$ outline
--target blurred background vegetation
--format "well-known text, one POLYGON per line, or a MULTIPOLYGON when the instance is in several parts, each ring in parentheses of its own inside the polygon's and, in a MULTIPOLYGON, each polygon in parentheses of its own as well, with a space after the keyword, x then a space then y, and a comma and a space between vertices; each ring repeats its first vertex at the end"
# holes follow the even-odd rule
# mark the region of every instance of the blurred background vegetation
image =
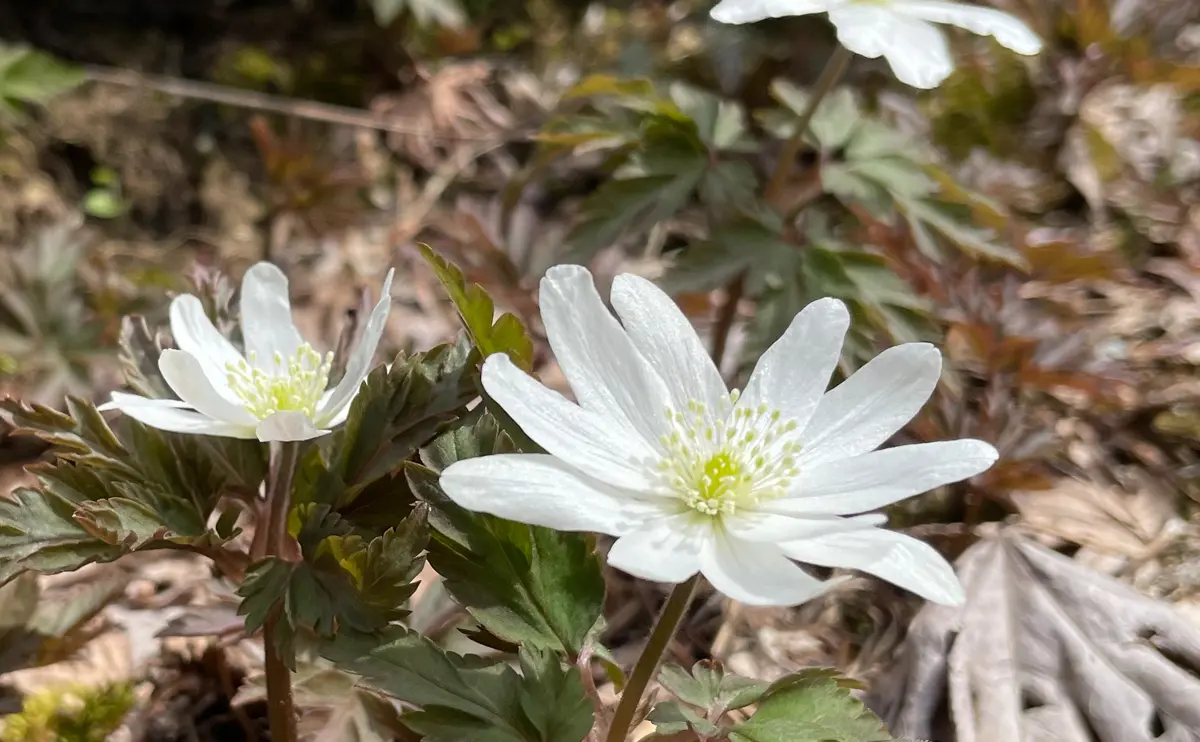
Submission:
MULTIPOLYGON (((66 393, 101 399, 121 382, 116 353, 123 315, 139 313, 157 320, 195 262, 233 272, 266 257, 288 270, 305 332, 332 342, 346 314, 393 264, 399 273, 385 351, 429 346, 452 335, 456 319, 415 246, 426 241, 538 333, 536 279, 555 262, 587 262, 603 283, 623 271, 659 280, 695 320, 735 385, 805 302, 832 295, 850 304, 855 320, 842 374, 891 343, 922 339, 937 342, 947 356, 946 379, 905 440, 981 437, 998 445, 1003 460, 983 477, 898 506, 892 520, 955 556, 988 524, 1015 525, 1093 569, 1118 577, 1200 621, 1200 529, 1200 6, 1193 0, 1000 0, 994 5, 1023 18, 1047 43, 1040 57, 1020 58, 987 39, 952 33, 958 70, 940 89, 919 94, 896 83, 882 61, 855 58, 841 88, 822 102, 790 179, 774 194, 765 188, 812 84, 834 48, 833 30, 820 15, 733 28, 709 22, 706 2, 645 0, 586 3, 564 0, 46 0, 0 4, 0 393, 58 406, 66 393)), ((167 607, 218 601, 204 568, 112 565, 120 586, 62 635, 124 636, 123 672, 103 674, 80 703, 103 717, 114 707, 167 708, 175 718, 147 739, 252 738, 261 708, 229 705, 253 664, 154 638, 167 607), (135 693, 117 682, 154 680, 135 693)), ((862 581, 798 611, 739 611, 712 599, 698 610, 679 659, 715 653, 742 673, 768 677, 808 664, 833 664, 868 682, 887 669, 916 605, 883 585, 862 581)), ((614 575, 607 644, 618 647, 643 635, 657 595, 614 575)), ((93 739, 38 736, 52 676, 4 677, 16 696, 38 699, 2 740, 93 739)), ((40 446, 0 429, 3 491, 22 481, 40 446)), ((543 341, 536 350, 541 375, 566 390, 543 341)))

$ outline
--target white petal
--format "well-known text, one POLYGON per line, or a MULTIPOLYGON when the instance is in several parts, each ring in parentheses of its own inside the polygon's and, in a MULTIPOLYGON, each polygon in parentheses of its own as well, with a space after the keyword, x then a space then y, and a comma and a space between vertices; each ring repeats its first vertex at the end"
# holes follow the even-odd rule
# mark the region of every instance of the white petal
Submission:
POLYGON ((815 537, 844 531, 870 528, 886 522, 886 516, 876 514, 846 518, 825 514, 792 516, 760 511, 741 513, 725 517, 722 522, 731 534, 743 540, 758 543, 775 543, 815 537))
POLYGON ((690 399, 702 403, 710 410, 715 410, 728 391, 718 370, 711 360, 691 323, 671 298, 650 281, 631 274, 621 274, 614 279, 611 300, 622 324, 636 348, 658 374, 671 394, 676 410, 686 410, 690 399))
POLYGON ((950 24, 981 35, 993 36, 1002 46, 1024 55, 1035 55, 1042 50, 1042 41, 1029 27, 1016 17, 995 9, 935 0, 906 0, 893 6, 897 12, 912 16, 929 22, 950 24))
POLYGON ((666 386, 637 349, 617 320, 604 304, 596 290, 590 273, 583 266, 561 265, 549 269, 540 285, 539 303, 549 342, 580 406, 628 429, 630 434, 640 435, 648 446, 658 449, 660 436, 669 428, 665 410, 672 400, 666 386))
POLYGON ((906 84, 923 89, 936 88, 953 70, 953 62, 946 39, 940 30, 925 21, 893 11, 900 3, 894 3, 885 8, 875 4, 843 6, 830 11, 829 16, 836 28, 839 41, 849 50, 870 58, 885 57, 897 78, 906 84))
POLYGON ((782 548, 787 555, 801 562, 833 568, 855 569, 872 574, 934 602, 951 605, 961 604, 964 599, 963 588, 950 564, 928 544, 905 535, 881 529, 874 529, 866 531, 856 531, 783 544, 782 548))
POLYGON ((627 493, 580 473, 552 456, 543 454, 498 454, 458 461, 441 473, 440 484, 447 496, 461 507, 524 523, 566 531, 578 531, 620 535, 638 527, 646 517, 660 512, 659 507, 639 500, 627 493))
POLYGON ((873 450, 886 441, 914 416, 926 402, 940 378, 941 356, 934 346, 924 343, 909 343, 888 349, 873 359, 844 382, 824 395, 801 437, 804 446, 800 455, 800 468, 822 462, 853 456, 873 450))
POLYGON ((257 263, 248 270, 242 280, 240 305, 241 321, 247 355, 254 354, 256 367, 266 370, 275 370, 275 354, 285 359, 292 358, 304 341, 293 323, 290 305, 288 280, 283 272, 273 264, 265 261, 257 263))
POLYGON ((179 400, 149 398, 138 395, 115 391, 111 395, 111 401, 97 407, 98 412, 105 412, 133 406, 162 407, 180 409, 191 409, 191 405, 179 400))
POLYGON ((525 433, 549 453, 586 474, 609 484, 640 492, 648 491, 652 488, 650 456, 654 455, 639 436, 599 415, 584 409, 544 386, 515 366, 505 353, 495 353, 485 361, 482 371, 482 383, 488 394, 517 424, 525 433))
POLYGON ((253 425, 257 423, 256 419, 245 407, 231 402, 215 390, 203 371, 201 361, 189 353, 181 350, 167 349, 162 352, 159 361, 159 369, 171 389, 186 403, 202 414, 213 419, 241 425, 253 425))
POLYGON ((690 513, 652 520, 637 530, 620 536, 609 551, 607 561, 610 566, 637 577, 657 582, 678 583, 688 579, 700 569, 702 549, 711 538, 711 525, 699 521, 690 513))
POLYGON ((390 269, 382 286, 379 300, 371 312, 359 343, 352 352, 346 364, 344 375, 331 393, 327 393, 318 409, 318 418, 325 426, 334 427, 344 421, 349 404, 357 394, 363 381, 370 372, 375 354, 386 324, 391 302, 391 286, 394 275, 394 269, 390 269))
POLYGON ((258 423, 255 434, 258 439, 263 442, 294 442, 310 440, 328 434, 330 430, 317 428, 309 416, 305 412, 294 410, 275 411, 258 423))
POLYGON ((977 440, 965 439, 901 446, 872 452, 862 455, 801 468, 798 476, 792 480, 787 497, 760 504, 761 511, 799 516, 821 514, 854 514, 876 509, 943 485, 967 479, 989 468, 999 457, 992 445, 977 440))
POLYGON ((846 0, 721 0, 710 12, 710 17, 719 22, 729 24, 743 24, 757 22, 765 19, 825 12, 831 8, 843 4, 846 0))
POLYGON ((799 430, 804 430, 828 385, 831 375, 839 360, 843 339, 849 325, 849 315, 844 304, 836 299, 826 298, 811 303, 795 316, 785 333, 759 358, 737 406, 753 409, 763 404, 782 413, 783 419, 795 420, 799 430))
POLYGON ((206 375, 214 388, 227 398, 230 394, 227 381, 227 366, 240 364, 243 358, 233 345, 214 326, 205 312, 201 301, 193 295, 180 295, 172 301, 169 312, 171 332, 179 349, 192 355, 200 361, 206 375))
POLYGON ((809 575, 786 557, 776 545, 750 543, 719 532, 701 555, 701 571, 716 590, 737 601, 750 605, 771 606, 788 606, 800 604, 822 593, 832 585, 834 581, 822 582, 809 575))
POLYGON ((255 438, 254 427, 233 424, 214 420, 194 411, 182 409, 172 400, 154 401, 162 403, 148 404, 141 402, 127 405, 114 401, 122 413, 148 426, 173 432, 250 439, 255 438))

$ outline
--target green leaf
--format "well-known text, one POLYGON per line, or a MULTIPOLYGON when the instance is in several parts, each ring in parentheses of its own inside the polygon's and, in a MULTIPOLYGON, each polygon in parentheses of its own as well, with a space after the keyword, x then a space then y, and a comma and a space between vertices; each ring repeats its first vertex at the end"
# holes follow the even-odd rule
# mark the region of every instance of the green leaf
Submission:
MULTIPOLYGON (((827 95, 818 105, 809 125, 809 132, 823 151, 833 151, 847 145, 863 117, 852 92, 843 87, 827 95)), ((785 79, 777 79, 771 82, 770 90, 773 96, 797 116, 802 115, 809 103, 809 94, 785 79)))
POLYGON ((127 384, 139 393, 150 398, 167 399, 174 398, 174 394, 159 372, 158 361, 163 349, 157 337, 150 330, 144 318, 139 315, 123 317, 119 339, 120 352, 119 357, 127 384))
POLYGON ((885 189, 879 184, 861 173, 850 163, 831 162, 822 166, 820 172, 821 184, 824 191, 835 196, 844 201, 862 203, 874 214, 881 217, 890 214, 893 203, 885 189))
MULTIPOLYGON (((955 219, 948 212, 947 207, 939 207, 932 202, 915 199, 898 199, 898 205, 913 229, 915 238, 929 240, 928 234, 918 229, 928 226, 939 233, 950 242, 966 252, 980 258, 995 260, 1022 269, 1028 269, 1028 261, 1013 247, 997 242, 992 232, 955 219)), ((937 250, 932 246, 927 246, 926 250, 937 250)))
POLYGON ((48 55, 29 47, 0 44, 0 101, 7 110, 15 110, 20 103, 41 104, 80 85, 86 78, 82 71, 75 66, 66 64, 48 55))
POLYGON ((426 352, 397 357, 390 368, 380 366, 369 374, 351 405, 346 423, 319 446, 313 447, 301 463, 294 493, 294 503, 301 504, 311 502, 329 504, 337 513, 350 508, 371 485, 392 475, 417 449, 463 413, 468 402, 477 396, 477 356, 465 341, 454 346, 440 345, 426 352))
POLYGON ((571 230, 566 240, 570 246, 568 256, 573 260, 587 260, 600 250, 613 244, 625 234, 642 234, 655 225, 672 217, 686 205, 699 184, 707 167, 707 159, 698 153, 688 164, 671 174, 660 174, 607 181, 583 203, 584 219, 571 230))
POLYGON ((908 136, 898 129, 871 118, 865 118, 860 121, 855 129, 853 138, 847 143, 845 155, 847 160, 866 162, 880 158, 893 157, 910 158, 918 145, 908 136))
POLYGON ((413 491, 435 508, 430 520, 436 531, 429 547, 429 561, 444 578, 446 588, 482 625, 500 638, 519 644, 554 650, 574 658, 583 650, 602 615, 604 584, 600 563, 589 537, 521 524, 458 508, 439 488, 436 472, 463 458, 513 450, 511 441, 490 415, 482 415, 474 422, 442 435, 422 455, 424 466, 410 464, 406 472, 413 491))
POLYGON ((665 274, 656 281, 660 288, 669 294, 712 291, 725 285, 752 262, 750 250, 734 250, 726 240, 718 240, 715 234, 713 239, 688 246, 670 259, 665 274))
MULTIPOLYGON (((24 490, 17 498, 26 506, 18 510, 0 502, 0 583, 24 569, 54 572, 74 569, 90 561, 107 561, 137 548, 181 547, 208 554, 237 533, 227 528, 220 534, 206 525, 220 496, 255 491, 258 485, 232 479, 210 455, 202 437, 167 433, 122 416, 111 429, 93 405, 81 400, 68 397, 66 413, 9 399, 0 402, 18 427, 54 445, 59 461, 35 468, 42 492, 24 490)), ((262 446, 254 441, 236 441, 228 445, 245 447, 241 459, 248 472, 263 471, 262 446)))
POLYGON ((383 630, 388 624, 409 614, 403 607, 417 586, 411 581, 418 575, 425 561, 420 555, 428 539, 427 508, 418 507, 394 529, 370 540, 350 531, 350 526, 323 504, 309 503, 294 509, 289 520, 289 530, 299 543, 306 560, 294 563, 270 557, 252 566, 238 592, 243 598, 238 614, 246 616, 247 631, 257 631, 277 606, 282 606, 281 649, 288 661, 292 661, 291 638, 303 630, 328 639, 343 630, 367 633, 383 630))
POLYGON ((427 245, 419 243, 418 248, 435 273, 457 309, 461 320, 483 358, 499 352, 507 353, 514 364, 526 371, 532 371, 533 355, 533 344, 520 320, 510 313, 506 313, 493 321, 495 309, 493 301, 482 287, 473 283, 468 285, 461 271, 454 265, 444 260, 427 245))
POLYGON ((851 694, 849 685, 832 671, 816 669, 793 674, 774 682, 752 718, 730 730, 730 739, 734 742, 891 742, 892 738, 886 731, 882 722, 851 694))
POLYGON ((647 718, 655 725, 657 734, 668 735, 691 731, 706 738, 719 738, 722 734, 721 729, 691 708, 682 704, 668 701, 655 706, 647 718))
POLYGON ((758 701, 768 691, 769 683, 726 673, 722 665, 714 660, 704 660, 694 664, 690 673, 679 666, 669 665, 660 670, 660 683, 683 702, 713 712, 718 716, 728 710, 742 708, 758 701))
POLYGON ((580 670, 576 665, 565 669, 556 654, 527 646, 521 648, 520 657, 522 672, 522 684, 519 696, 522 710, 538 732, 538 738, 544 742, 581 742, 591 730, 594 722, 593 709, 582 682, 580 670))
POLYGON ((77 503, 74 492, 37 491, 19 487, 7 498, 0 498, 0 584, 5 583, 27 570, 48 574, 70 571, 91 562, 111 561, 125 554, 124 549, 100 540, 87 531, 73 516, 77 503))
POLYGON ((403 716, 404 724, 430 742, 460 742, 464 740, 495 742, 581 742, 593 727, 592 711, 577 668, 563 668, 553 653, 522 649, 520 676, 508 663, 455 654, 441 649, 428 639, 400 627, 393 627, 380 637, 345 632, 321 647, 322 655, 339 666, 362 676, 373 686, 406 703, 420 708, 403 716))
POLYGON ((746 120, 745 109, 736 102, 722 99, 708 91, 680 83, 673 83, 670 88, 670 97, 682 113, 693 121, 702 142, 715 150, 728 150, 741 142, 746 129, 746 120))
POLYGON ((747 270, 746 285, 748 295, 756 296, 769 285, 777 284, 782 280, 793 281, 798 270, 803 251, 785 240, 779 230, 781 226, 778 221, 765 223, 748 215, 716 226, 708 240, 688 247, 669 264, 666 274, 657 282, 668 293, 711 290, 724 285, 742 270, 747 270))
POLYGON ((710 210, 725 213, 742 210, 755 203, 758 181, 753 169, 746 162, 728 161, 716 163, 706 169, 699 185, 699 197, 710 210))
POLYGON ((920 165, 910 160, 898 157, 886 158, 879 157, 868 160, 854 160, 853 170, 858 174, 878 184, 897 197, 922 198, 933 195, 938 189, 937 184, 928 176, 920 165))
POLYGON ((405 724, 426 738, 426 742, 458 742, 469 739, 502 742, 523 742, 537 740, 535 729, 524 716, 520 703, 521 679, 508 664, 447 652, 420 635, 395 626, 381 638, 343 632, 321 648, 322 654, 340 667, 362 676, 373 686, 404 702, 421 707, 420 711, 404 715, 405 724))
POLYGON ((405 614, 399 609, 416 589, 415 579, 420 572, 425 560, 419 555, 424 551, 428 538, 428 508, 418 506, 397 528, 388 530, 381 536, 367 541, 357 534, 335 535, 325 539, 322 546, 346 573, 367 606, 389 620, 396 620, 405 614))

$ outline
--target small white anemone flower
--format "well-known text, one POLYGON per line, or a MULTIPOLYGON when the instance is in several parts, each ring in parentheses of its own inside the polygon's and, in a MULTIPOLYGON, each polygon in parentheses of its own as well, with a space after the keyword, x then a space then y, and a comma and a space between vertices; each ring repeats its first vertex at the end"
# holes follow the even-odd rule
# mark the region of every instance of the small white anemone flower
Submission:
POLYGON ((169 311, 171 331, 178 348, 162 351, 158 370, 180 400, 154 399, 118 392, 100 410, 117 409, 149 426, 175 432, 272 441, 304 441, 321 436, 346 420, 351 404, 367 376, 390 309, 391 270, 385 280, 380 299, 369 316, 360 341, 349 356, 343 376, 337 385, 328 389, 333 353, 321 354, 305 341, 292 321, 287 278, 278 267, 263 261, 248 269, 241 284, 240 312, 245 357, 215 328, 196 295, 181 295, 174 299, 169 311))
POLYGON ((795 605, 828 588, 794 562, 867 571, 937 602, 957 603, 964 595, 951 566, 926 543, 876 527, 887 519, 881 515, 857 515, 983 471, 998 458, 994 447, 976 440, 925 443, 877 450, 925 404, 940 376, 941 354, 930 344, 915 343, 889 348, 836 388, 826 392, 850 320, 845 305, 834 299, 817 300, 797 315, 783 336, 760 358, 744 390, 729 392, 692 326, 670 298, 646 279, 622 274, 613 283, 611 300, 620 322, 606 308, 587 270, 577 266, 553 267, 541 282, 540 303, 549 342, 579 404, 545 387, 498 353, 485 360, 482 378, 487 393, 547 454, 494 454, 453 463, 440 475, 447 496, 465 508, 564 531, 597 532, 617 537, 606 559, 615 568, 648 580, 678 584, 701 572, 722 594, 751 605, 795 605))
POLYGON ((725 24, 745 24, 778 17, 826 13, 836 29, 839 42, 850 51, 868 58, 884 57, 899 80, 916 88, 929 89, 938 86, 955 68, 945 36, 934 24, 950 24, 977 34, 991 36, 1002 45, 1022 55, 1035 55, 1042 49, 1042 42, 1023 22, 1008 14, 994 9, 941 0, 722 0, 709 12, 713 19, 725 24))

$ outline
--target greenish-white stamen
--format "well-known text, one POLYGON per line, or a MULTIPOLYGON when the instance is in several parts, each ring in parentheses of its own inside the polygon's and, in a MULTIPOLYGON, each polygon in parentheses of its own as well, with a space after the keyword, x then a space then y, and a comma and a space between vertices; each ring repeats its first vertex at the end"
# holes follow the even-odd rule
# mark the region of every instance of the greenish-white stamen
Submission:
POLYGON ((333 359, 333 353, 321 355, 307 343, 303 343, 289 359, 276 352, 274 359, 273 372, 256 367, 254 352, 250 353, 249 359, 226 365, 227 382, 232 391, 242 400, 247 410, 260 421, 278 411, 302 411, 311 418, 315 417, 318 404, 327 387, 333 359))
POLYGON ((783 418, 780 411, 763 404, 754 409, 737 405, 740 393, 734 389, 711 415, 703 403, 690 399, 684 412, 668 407, 664 412, 673 429, 661 437, 660 442, 666 450, 657 467, 661 485, 677 496, 692 509, 709 516, 735 513, 739 509, 784 495, 791 479, 798 474, 796 457, 802 446, 792 438, 797 426, 794 420, 783 418))

